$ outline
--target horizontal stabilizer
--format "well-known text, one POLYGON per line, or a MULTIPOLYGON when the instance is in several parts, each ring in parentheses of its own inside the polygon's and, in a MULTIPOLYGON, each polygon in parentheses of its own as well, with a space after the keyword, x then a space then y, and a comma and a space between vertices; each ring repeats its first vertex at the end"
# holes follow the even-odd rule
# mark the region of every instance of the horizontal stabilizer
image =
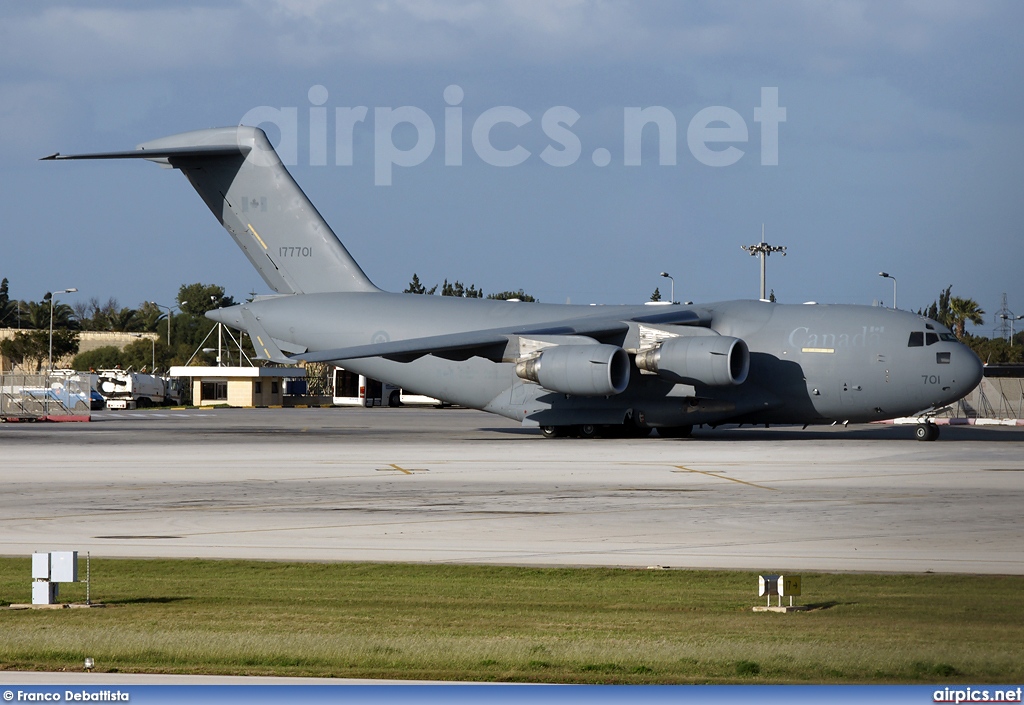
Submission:
POLYGON ((149 149, 141 148, 133 150, 95 153, 71 154, 67 155, 56 153, 42 158, 39 160, 74 160, 138 158, 154 160, 158 159, 181 158, 204 158, 246 155, 250 147, 243 145, 210 145, 208 146, 196 146, 156 149, 149 149))

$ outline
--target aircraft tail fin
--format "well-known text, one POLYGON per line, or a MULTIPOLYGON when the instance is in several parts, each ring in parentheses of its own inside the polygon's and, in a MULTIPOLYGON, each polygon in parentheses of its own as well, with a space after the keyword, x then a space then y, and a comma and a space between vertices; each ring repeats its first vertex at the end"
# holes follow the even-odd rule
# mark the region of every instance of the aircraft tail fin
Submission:
POLYGON ((279 293, 372 292, 377 290, 290 175, 262 130, 254 127, 239 126, 195 131, 166 137, 140 144, 136 150, 93 154, 67 155, 55 154, 44 159, 142 158, 181 170, 215 215, 271 288, 279 293))

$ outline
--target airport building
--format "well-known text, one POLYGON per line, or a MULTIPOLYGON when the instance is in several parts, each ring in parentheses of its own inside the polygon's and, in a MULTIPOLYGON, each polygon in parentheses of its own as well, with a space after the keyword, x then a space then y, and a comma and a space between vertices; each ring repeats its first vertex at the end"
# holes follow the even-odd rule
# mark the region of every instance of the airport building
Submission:
POLYGON ((266 407, 283 405, 284 395, 288 391, 287 386, 306 377, 306 370, 298 367, 244 367, 172 366, 170 376, 189 380, 192 396, 192 403, 196 406, 266 407))

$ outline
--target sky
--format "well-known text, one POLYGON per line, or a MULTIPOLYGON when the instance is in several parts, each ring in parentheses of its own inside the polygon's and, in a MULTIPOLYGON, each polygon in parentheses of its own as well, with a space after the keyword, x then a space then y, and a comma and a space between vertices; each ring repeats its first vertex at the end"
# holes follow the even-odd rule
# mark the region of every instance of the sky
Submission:
POLYGON ((0 270, 14 298, 40 300, 46 291, 77 287, 60 301, 116 298, 124 307, 150 300, 169 305, 184 283, 220 284, 238 300, 270 291, 182 176, 144 161, 40 162, 48 154, 128 149, 153 138, 208 127, 256 123, 293 156, 285 160, 296 180, 376 285, 400 292, 416 272, 426 285, 457 279, 490 292, 521 289, 548 303, 641 303, 658 287, 667 300, 673 276, 676 300, 702 302, 759 296, 759 262, 740 248, 761 240, 789 248, 768 260, 768 286, 780 302, 893 303, 893 274, 901 309, 926 308, 945 287, 977 301, 988 314, 976 333, 991 335, 1004 292, 1010 309, 1024 315, 1024 47, 1019 39, 1024 3, 1006 1, 901 0, 642 2, 623 0, 370 1, 260 0, 182 4, 100 0, 93 2, 0 2, 0 270))

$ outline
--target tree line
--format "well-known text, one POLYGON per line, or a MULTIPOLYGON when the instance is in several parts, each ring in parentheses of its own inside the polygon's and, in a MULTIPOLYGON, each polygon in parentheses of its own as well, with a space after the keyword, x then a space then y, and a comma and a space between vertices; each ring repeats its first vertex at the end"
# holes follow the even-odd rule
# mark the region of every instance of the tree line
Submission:
MULTIPOLYGON (((525 290, 497 292, 485 295, 482 289, 478 289, 473 283, 467 286, 457 280, 450 283, 446 277, 440 288, 440 295, 445 296, 465 298, 483 298, 495 300, 518 300, 524 302, 537 302, 536 298, 524 292, 525 290)), ((436 284, 428 290, 422 283, 417 273, 413 273, 409 286, 402 293, 429 295, 435 295, 440 287, 436 284)))
MULTIPOLYGON (((49 356, 51 313, 52 302, 53 360, 75 354, 72 366, 79 370, 116 368, 142 370, 163 369, 186 363, 217 324, 203 316, 206 311, 235 304, 233 297, 226 296, 223 286, 199 283, 182 285, 170 311, 154 302, 143 302, 136 308, 122 306, 114 297, 102 303, 95 297, 71 305, 51 300, 49 292, 39 302, 10 299, 8 278, 0 281, 0 327, 19 330, 13 337, 0 342, 0 352, 15 364, 41 370, 49 356), (112 345, 81 353, 79 333, 83 331, 104 331, 124 333, 157 333, 157 340, 139 338, 123 348, 112 345)), ((200 352, 195 356, 200 364, 213 364, 216 354, 200 352)), ((251 355, 251 345, 245 351, 251 355)))

